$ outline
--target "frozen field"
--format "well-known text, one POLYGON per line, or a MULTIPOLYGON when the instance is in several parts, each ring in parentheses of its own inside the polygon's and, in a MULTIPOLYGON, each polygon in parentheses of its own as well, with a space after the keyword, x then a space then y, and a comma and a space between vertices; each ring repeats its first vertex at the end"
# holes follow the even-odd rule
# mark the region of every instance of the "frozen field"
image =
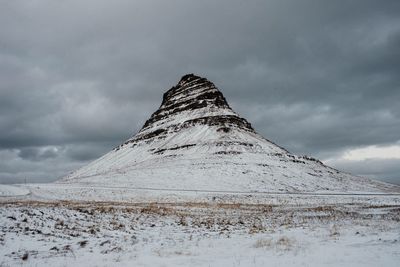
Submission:
POLYGON ((17 196, 0 197, 0 266, 236 266, 397 266, 400 261, 400 195, 366 195, 265 194, 230 192, 186 192, 121 188, 78 188, 77 187, 54 185, 29 185, 8 190, 17 196))

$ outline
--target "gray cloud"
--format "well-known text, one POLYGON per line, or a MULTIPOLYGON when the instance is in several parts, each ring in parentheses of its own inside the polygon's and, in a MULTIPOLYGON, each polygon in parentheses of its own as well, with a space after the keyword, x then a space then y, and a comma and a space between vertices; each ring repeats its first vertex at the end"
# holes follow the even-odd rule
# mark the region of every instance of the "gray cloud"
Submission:
MULTIPOLYGON (((261 134, 298 154, 309 154, 324 159, 339 155, 347 149, 369 145, 393 144, 400 140, 400 77, 400 1, 382 1, 371 0, 323 2, 315 0, 231 1, 60 1, 27 1, 17 0, 0 2, 0 154, 3 158, 0 164, 0 182, 13 182, 29 176, 32 181, 50 181, 103 154, 136 132, 161 102, 162 93, 176 83, 183 74, 191 72, 208 77, 221 89, 234 109, 253 123, 261 134)), ((400 177, 392 167, 377 174, 367 167, 364 174, 379 177, 400 177)), ((350 163, 359 168, 354 171, 360 173, 363 163, 350 163)), ((400 178, 389 179, 400 184, 400 178)), ((340 164, 346 169, 351 169, 348 165, 340 164)))
POLYGON ((57 156, 58 149, 55 147, 47 147, 43 148, 31 147, 26 147, 21 149, 18 152, 18 156, 23 159, 28 160, 35 161, 58 157, 57 156))
POLYGON ((399 184, 400 163, 400 159, 368 159, 364 160, 351 161, 341 160, 336 160, 329 163, 335 167, 357 175, 367 177, 374 179, 379 179, 388 182, 392 183, 399 184))

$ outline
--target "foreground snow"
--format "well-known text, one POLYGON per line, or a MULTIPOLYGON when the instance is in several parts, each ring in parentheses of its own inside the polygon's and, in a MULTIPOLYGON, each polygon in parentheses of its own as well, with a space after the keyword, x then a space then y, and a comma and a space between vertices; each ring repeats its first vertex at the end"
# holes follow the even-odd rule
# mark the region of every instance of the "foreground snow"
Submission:
POLYGON ((266 204, 264 200, 260 199, 261 204, 242 204, 213 201, 204 202, 144 203, 109 203, 73 201, 38 200, 9 198, 0 202, 0 266, 22 265, 27 266, 227 266, 397 266, 400 259, 400 212, 399 197, 385 198, 381 196, 360 197, 354 196, 338 204, 322 204, 305 196, 302 204, 289 204, 294 201, 288 195, 286 204, 282 195, 280 203, 266 204), (308 204, 306 198, 312 200, 308 204))

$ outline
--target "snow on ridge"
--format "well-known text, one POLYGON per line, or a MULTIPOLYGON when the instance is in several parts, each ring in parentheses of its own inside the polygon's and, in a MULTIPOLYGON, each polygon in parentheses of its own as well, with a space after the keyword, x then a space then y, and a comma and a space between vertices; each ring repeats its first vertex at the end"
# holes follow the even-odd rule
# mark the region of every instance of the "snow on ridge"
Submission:
POLYGON ((340 172, 324 165, 319 161, 309 157, 300 157, 292 154, 258 134, 247 121, 232 110, 225 98, 215 85, 204 78, 190 74, 184 76, 177 85, 166 92, 159 110, 154 113, 137 134, 104 156, 59 181, 65 183, 119 184, 131 186, 215 190, 233 189, 237 190, 303 192, 340 191, 362 191, 375 192, 399 190, 396 186, 374 181, 340 172))

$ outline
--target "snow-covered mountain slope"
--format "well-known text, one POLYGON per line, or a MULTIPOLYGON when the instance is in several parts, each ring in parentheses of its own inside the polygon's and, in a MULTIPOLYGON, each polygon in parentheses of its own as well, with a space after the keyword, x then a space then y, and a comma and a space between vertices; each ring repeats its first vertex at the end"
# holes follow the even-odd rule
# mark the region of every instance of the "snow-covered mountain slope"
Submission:
POLYGON ((326 166, 316 159, 296 156, 259 135, 246 120, 238 116, 230 107, 222 94, 213 83, 204 78, 189 74, 182 77, 178 84, 165 93, 160 107, 151 117, 137 134, 104 156, 64 178, 57 183, 92 184, 110 186, 123 186, 141 188, 235 191, 304 192, 329 191, 352 192, 377 192, 399 190, 396 186, 350 175, 326 166))

